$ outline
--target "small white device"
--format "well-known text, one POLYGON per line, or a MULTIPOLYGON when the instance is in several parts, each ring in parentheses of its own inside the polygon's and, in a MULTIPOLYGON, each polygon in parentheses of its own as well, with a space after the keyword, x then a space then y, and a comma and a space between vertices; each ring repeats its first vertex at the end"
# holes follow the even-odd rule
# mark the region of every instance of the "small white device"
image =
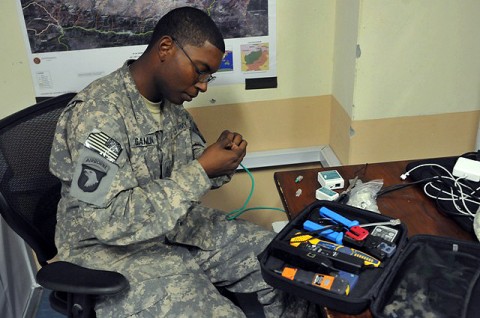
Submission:
POLYGON ((462 178, 476 182, 480 181, 480 162, 478 161, 462 157, 459 157, 453 169, 453 175, 457 177, 462 178))
POLYGON ((317 189, 315 195, 317 200, 327 200, 332 201, 338 198, 339 196, 339 194, 329 188, 325 187, 320 187, 322 188, 317 189))
POLYGON ((318 173, 318 181, 322 187, 326 187, 332 189, 340 189, 344 187, 344 180, 338 172, 337 170, 331 170, 327 171, 322 171, 318 173))

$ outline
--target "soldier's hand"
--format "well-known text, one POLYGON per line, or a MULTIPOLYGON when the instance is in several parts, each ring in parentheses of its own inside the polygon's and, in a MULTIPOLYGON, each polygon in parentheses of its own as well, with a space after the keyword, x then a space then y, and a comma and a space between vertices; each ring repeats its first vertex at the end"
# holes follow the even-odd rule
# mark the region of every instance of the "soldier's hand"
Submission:
POLYGON ((205 149, 205 150, 198 160, 206 172, 209 177, 214 177, 232 174, 237 168, 243 159, 246 153, 247 142, 240 134, 224 130, 216 142, 205 149))

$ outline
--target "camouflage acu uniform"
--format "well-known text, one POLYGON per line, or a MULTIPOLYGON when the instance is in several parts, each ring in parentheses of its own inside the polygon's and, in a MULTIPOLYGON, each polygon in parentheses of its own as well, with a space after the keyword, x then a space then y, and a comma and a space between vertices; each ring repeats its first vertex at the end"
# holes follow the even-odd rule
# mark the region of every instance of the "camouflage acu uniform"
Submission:
POLYGON ((272 238, 273 234, 245 221, 226 221, 223 213, 199 205, 200 198, 210 189, 229 181, 229 176, 210 179, 196 159, 204 149, 204 142, 194 122, 183 106, 163 101, 160 125, 145 105, 125 64, 122 68, 88 86, 73 99, 60 118, 54 138, 49 170, 63 182, 61 200, 59 204, 56 238, 60 258, 88 267, 118 271, 126 276, 130 284, 129 290, 123 294, 100 301, 96 312, 99 317, 242 317, 243 313, 219 294, 212 283, 235 292, 256 292, 268 315, 279 317, 284 310, 280 295, 262 281, 256 256, 272 238))

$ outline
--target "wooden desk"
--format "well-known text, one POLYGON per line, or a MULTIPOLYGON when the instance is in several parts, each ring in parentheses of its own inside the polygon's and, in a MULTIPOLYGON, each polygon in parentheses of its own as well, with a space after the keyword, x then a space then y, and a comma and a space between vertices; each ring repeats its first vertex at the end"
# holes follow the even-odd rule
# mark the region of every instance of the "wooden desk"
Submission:
MULTIPOLYGON (((318 171, 336 169, 344 179, 347 187, 349 180, 354 178, 358 174, 361 181, 365 182, 377 179, 383 179, 384 187, 409 182, 409 180, 402 181, 399 176, 405 172, 405 168, 409 161, 392 162, 344 166, 335 167, 277 172, 273 176, 284 207, 290 220, 315 200, 315 192, 320 186, 317 180, 318 171), (303 180, 296 184, 295 180, 299 176, 303 176, 303 180), (299 188, 303 191, 297 198, 296 193, 299 188)), ((406 224, 409 237, 418 234, 430 234, 472 241, 476 241, 474 235, 465 231, 451 219, 438 212, 434 202, 424 194, 421 188, 417 186, 411 186, 381 196, 376 200, 381 213, 399 219, 406 224)), ((369 309, 359 315, 348 315, 325 309, 325 316, 331 318, 344 317, 372 318, 369 309)))

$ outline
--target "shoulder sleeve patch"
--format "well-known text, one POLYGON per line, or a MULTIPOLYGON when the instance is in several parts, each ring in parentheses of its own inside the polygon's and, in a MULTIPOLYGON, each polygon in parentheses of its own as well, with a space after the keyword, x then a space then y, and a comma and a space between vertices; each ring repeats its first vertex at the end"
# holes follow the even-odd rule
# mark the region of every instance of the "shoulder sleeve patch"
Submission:
POLYGON ((107 196, 114 178, 118 171, 118 166, 97 153, 86 148, 83 148, 80 152, 79 158, 76 164, 70 191, 70 195, 84 202, 92 204, 101 207, 105 207, 107 203, 107 196))

